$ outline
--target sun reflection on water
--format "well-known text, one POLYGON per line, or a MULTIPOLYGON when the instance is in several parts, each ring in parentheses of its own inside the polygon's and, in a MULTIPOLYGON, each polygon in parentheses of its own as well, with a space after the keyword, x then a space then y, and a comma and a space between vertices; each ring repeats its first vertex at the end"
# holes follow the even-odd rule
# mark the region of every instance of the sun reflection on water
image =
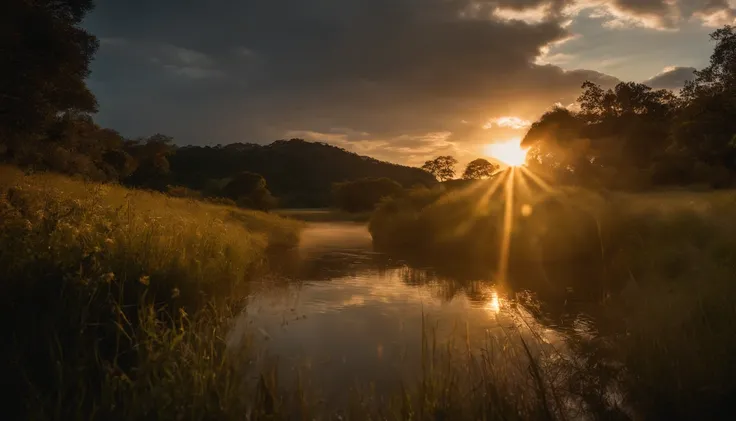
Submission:
POLYGON ((498 291, 493 290, 490 297, 489 301, 486 303, 485 308, 488 311, 497 314, 501 311, 501 303, 499 297, 498 291))

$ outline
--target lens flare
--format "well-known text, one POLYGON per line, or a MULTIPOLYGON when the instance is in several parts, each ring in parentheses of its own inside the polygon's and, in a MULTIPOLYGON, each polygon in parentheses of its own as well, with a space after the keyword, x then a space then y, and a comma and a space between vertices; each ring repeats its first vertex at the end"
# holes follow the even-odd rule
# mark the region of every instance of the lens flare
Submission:
POLYGON ((485 148, 485 153, 491 157, 511 167, 518 167, 523 165, 526 161, 528 150, 521 147, 521 139, 516 138, 505 142, 488 144, 485 148))

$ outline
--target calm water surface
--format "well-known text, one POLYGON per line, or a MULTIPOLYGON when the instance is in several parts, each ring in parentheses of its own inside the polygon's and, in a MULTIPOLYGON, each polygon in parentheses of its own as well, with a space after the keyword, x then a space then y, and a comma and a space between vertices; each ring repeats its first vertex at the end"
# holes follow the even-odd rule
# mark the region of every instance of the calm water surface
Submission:
POLYGON ((524 306, 517 305, 502 288, 489 279, 466 281, 436 275, 430 268, 416 268, 372 250, 371 238, 364 224, 350 223, 313 223, 303 232, 300 245, 294 257, 282 272, 264 281, 250 298, 245 312, 233 333, 233 339, 247 334, 257 344, 264 361, 278 359, 279 367, 311 371, 318 374, 320 386, 326 394, 339 393, 351 385, 373 383, 384 389, 399 384, 397 380, 416 373, 420 366, 422 332, 431 332, 438 342, 458 344, 464 348, 467 340, 474 347, 482 345, 489 335, 531 334, 529 328, 536 332, 542 343, 562 348, 564 338, 558 331, 540 324, 524 306))

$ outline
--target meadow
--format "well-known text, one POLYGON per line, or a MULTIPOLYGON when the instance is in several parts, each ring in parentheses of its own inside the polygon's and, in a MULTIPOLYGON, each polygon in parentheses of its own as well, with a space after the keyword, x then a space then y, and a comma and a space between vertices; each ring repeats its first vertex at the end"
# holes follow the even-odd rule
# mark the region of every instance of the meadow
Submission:
POLYGON ((4 377, 10 386, 4 411, 31 419, 140 419, 221 418, 230 413, 242 414, 245 409, 239 380, 233 377, 236 363, 227 358, 225 339, 233 316, 241 310, 250 279, 264 266, 269 249, 295 246, 302 223, 259 212, 170 197, 157 193, 131 190, 115 185, 88 183, 53 174, 28 175, 10 166, 0 170, 0 266, 4 377))

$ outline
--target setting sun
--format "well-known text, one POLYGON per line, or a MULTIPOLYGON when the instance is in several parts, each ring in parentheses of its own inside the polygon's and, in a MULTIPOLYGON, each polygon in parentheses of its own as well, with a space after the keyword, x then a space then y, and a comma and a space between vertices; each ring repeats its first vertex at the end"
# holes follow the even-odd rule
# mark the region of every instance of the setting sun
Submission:
POLYGON ((517 167, 523 165, 526 161, 528 149, 521 148, 521 139, 513 139, 508 141, 486 145, 484 149, 486 154, 507 165, 513 167, 517 167))

